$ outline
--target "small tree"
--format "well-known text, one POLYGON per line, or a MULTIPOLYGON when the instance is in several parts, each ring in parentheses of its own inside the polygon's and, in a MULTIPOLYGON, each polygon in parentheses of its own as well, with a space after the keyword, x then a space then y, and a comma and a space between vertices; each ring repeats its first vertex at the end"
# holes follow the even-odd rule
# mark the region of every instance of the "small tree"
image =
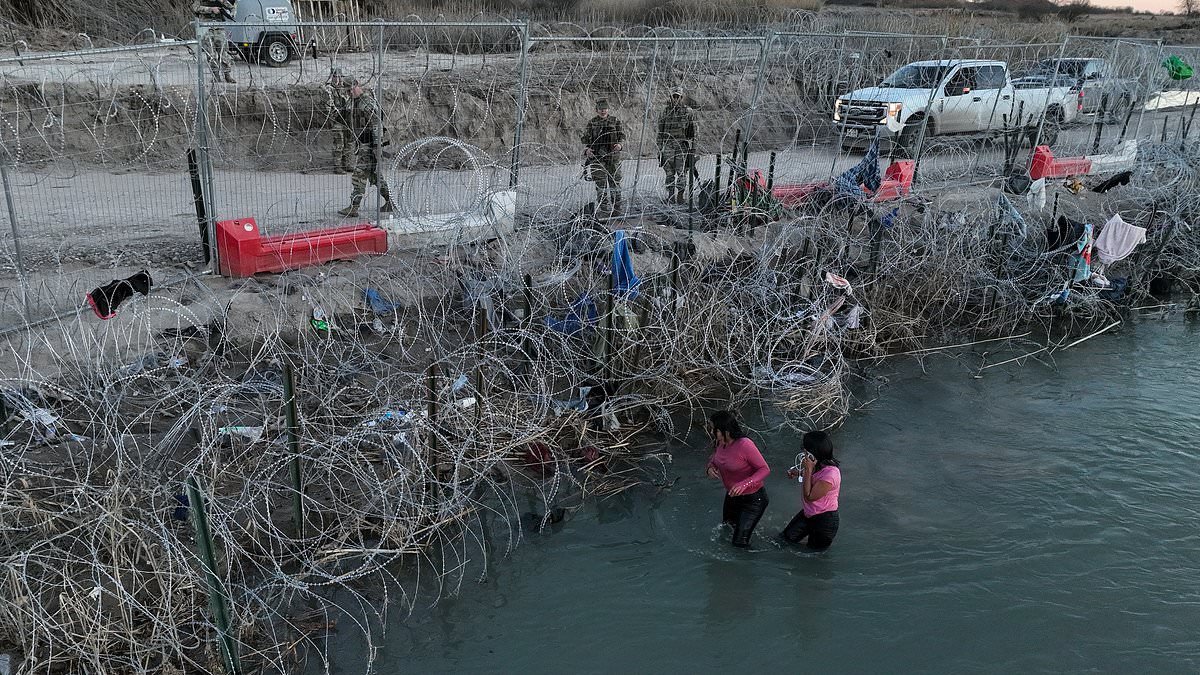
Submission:
POLYGON ((1184 15, 1190 17, 1194 16, 1200 9, 1200 0, 1181 0, 1179 4, 1179 8, 1184 15))
POLYGON ((1072 23, 1092 11, 1091 0, 1070 0, 1064 4, 1058 15, 1068 23, 1072 23))

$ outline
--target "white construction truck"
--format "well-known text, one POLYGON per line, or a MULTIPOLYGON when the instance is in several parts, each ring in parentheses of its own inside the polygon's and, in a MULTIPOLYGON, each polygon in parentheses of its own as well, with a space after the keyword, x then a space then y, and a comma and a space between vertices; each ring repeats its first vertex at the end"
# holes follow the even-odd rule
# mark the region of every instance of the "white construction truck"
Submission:
POLYGON ((857 90, 841 96, 835 103, 834 126, 844 150, 865 145, 877 136, 890 141, 903 151, 912 151, 922 131, 927 136, 950 134, 994 134, 1016 127, 1027 130, 1032 137, 1041 129, 1040 143, 1053 144, 1060 127, 1073 121, 1078 114, 1077 97, 1066 80, 1046 84, 1039 82, 1012 82, 1007 63, 993 60, 939 60, 914 62, 900 68, 877 86, 857 90))

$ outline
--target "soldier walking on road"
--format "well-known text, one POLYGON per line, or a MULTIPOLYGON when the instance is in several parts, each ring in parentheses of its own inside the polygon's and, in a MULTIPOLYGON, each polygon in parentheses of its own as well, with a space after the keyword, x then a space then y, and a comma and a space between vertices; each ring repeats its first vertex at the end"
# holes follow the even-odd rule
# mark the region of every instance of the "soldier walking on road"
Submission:
POLYGON ((586 165, 590 180, 594 181, 597 193, 596 213, 606 210, 615 215, 620 213, 622 209, 620 153, 625 136, 620 120, 610 116, 607 99, 602 98, 596 101, 597 114, 588 122, 581 139, 585 147, 586 165))
POLYGON ((344 115, 352 141, 355 145, 356 164, 351 177, 352 186, 351 205, 339 211, 342 216, 356 217, 368 184, 377 185, 384 202, 380 208, 381 212, 391 212, 393 208, 389 187, 380 170, 382 147, 385 143, 381 108, 372 96, 365 92, 360 81, 354 78, 350 84, 344 115))
POLYGON ((347 173, 353 171, 352 154, 352 146, 349 129, 345 115, 348 99, 348 82, 344 73, 339 68, 333 67, 326 85, 327 95, 327 113, 333 132, 333 165, 336 172, 347 173))
MULTIPOLYGON (((206 55, 215 77, 223 77, 224 81, 232 84, 236 82, 231 73, 232 65, 229 54, 229 40, 225 29, 220 27, 207 28, 199 46, 206 55)), ((236 0, 196 0, 191 10, 198 20, 207 22, 218 21, 233 21, 236 13, 236 0)))
POLYGON ((667 196, 668 202, 685 203, 688 175, 692 169, 692 145, 695 135, 695 122, 693 114, 686 104, 683 89, 677 89, 671 92, 671 102, 667 105, 659 119, 657 131, 657 142, 659 149, 659 165, 664 170, 667 196))

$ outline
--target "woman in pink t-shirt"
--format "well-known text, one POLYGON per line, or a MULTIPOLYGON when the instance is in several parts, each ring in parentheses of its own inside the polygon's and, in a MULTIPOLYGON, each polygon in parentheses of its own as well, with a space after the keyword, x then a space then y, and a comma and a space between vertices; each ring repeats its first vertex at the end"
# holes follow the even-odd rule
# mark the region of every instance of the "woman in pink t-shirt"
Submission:
POLYGON ((831 544, 839 527, 838 500, 840 489, 840 470, 838 461, 833 457, 833 444, 828 434, 821 431, 807 432, 803 438, 803 448, 813 457, 806 457, 802 463, 802 473, 790 469, 788 477, 794 479, 802 475, 802 509, 791 521, 780 535, 786 541, 796 544, 807 538, 807 547, 814 550, 826 550, 831 544))
POLYGON ((753 530, 762 516, 769 501, 763 482, 769 473, 769 468, 753 441, 746 437, 732 412, 720 410, 711 416, 711 430, 716 442, 716 448, 707 465, 707 473, 712 478, 721 480, 726 490, 723 507, 723 522, 734 527, 732 543, 738 547, 748 547, 753 530))

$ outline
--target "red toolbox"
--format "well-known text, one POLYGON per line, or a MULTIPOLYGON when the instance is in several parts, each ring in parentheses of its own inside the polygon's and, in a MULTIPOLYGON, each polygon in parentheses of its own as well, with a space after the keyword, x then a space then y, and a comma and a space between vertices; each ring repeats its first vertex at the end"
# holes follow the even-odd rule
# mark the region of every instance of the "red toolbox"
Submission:
POLYGON ((220 272, 225 276, 246 277, 265 272, 276 273, 337 260, 353 259, 361 255, 379 255, 387 252, 387 232, 371 224, 359 224, 292 234, 263 237, 253 217, 216 222, 216 230, 220 272))

